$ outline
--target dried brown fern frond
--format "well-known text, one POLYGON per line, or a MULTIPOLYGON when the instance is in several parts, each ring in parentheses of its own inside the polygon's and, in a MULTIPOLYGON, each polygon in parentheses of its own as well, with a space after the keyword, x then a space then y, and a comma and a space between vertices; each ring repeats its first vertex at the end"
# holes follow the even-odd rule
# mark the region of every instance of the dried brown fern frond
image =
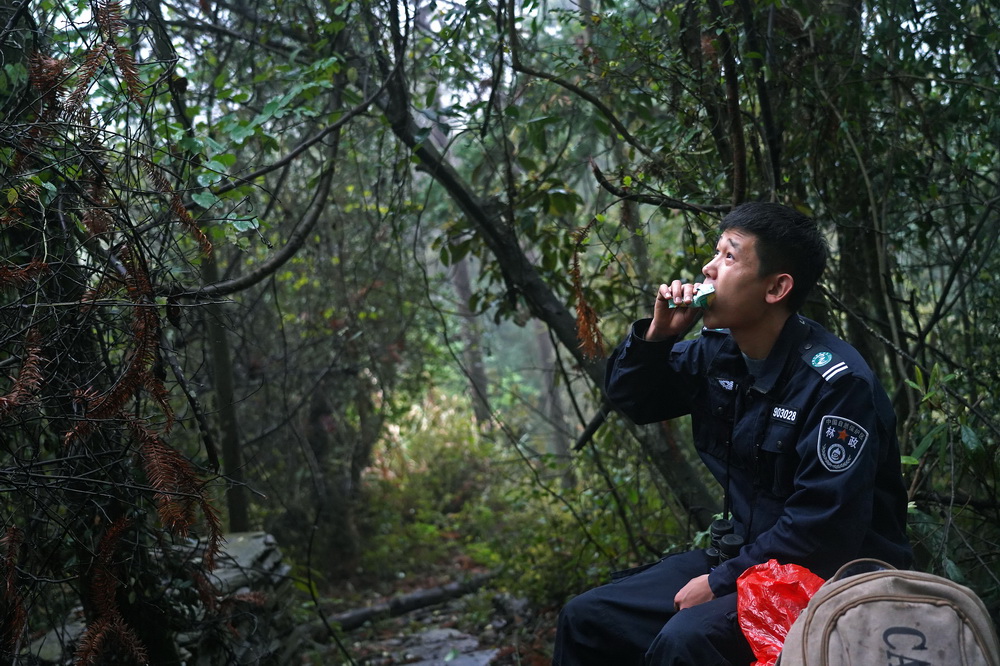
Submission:
MULTIPOLYGON (((165 416, 166 420, 164 424, 164 432, 169 434, 175 421, 175 414, 172 406, 170 403, 170 396, 162 378, 155 375, 158 373, 147 373, 146 376, 144 386, 146 390, 159 407, 165 416)), ((160 367, 162 364, 160 360, 157 360, 156 367, 160 367)))
POLYGON ((115 656, 127 656, 140 665, 148 662, 147 652, 135 631, 126 624, 117 602, 119 590, 119 578, 114 558, 120 549, 124 537, 132 523, 127 517, 112 522, 99 541, 91 577, 89 594, 95 609, 95 616, 78 642, 75 658, 77 664, 94 664, 108 662, 115 656))
POLYGON ((47 263, 38 259, 34 259, 24 266, 18 266, 14 265, 0 266, 0 288, 5 286, 24 287, 41 274, 48 272, 49 268, 47 263))
POLYGON ((101 299, 108 297, 123 287, 123 282, 116 277, 105 274, 100 282, 94 287, 86 289, 80 298, 80 306, 81 312, 85 314, 91 311, 101 299))
POLYGON ((40 335, 38 331, 34 329, 26 336, 24 356, 19 374, 10 392, 0 398, 0 417, 14 409, 29 404, 39 392, 43 380, 42 367, 44 360, 41 350, 40 335))
POLYGON ((103 653, 105 643, 109 636, 110 619, 99 618, 88 624, 86 629, 78 641, 75 656, 75 664, 84 665, 96 664, 103 653))
POLYGON ((0 597, 0 653, 8 655, 12 654, 24 634, 27 621, 27 614, 17 580, 16 564, 23 540, 23 533, 18 527, 9 527, 0 540, 0 546, 4 549, 0 560, 0 583, 2 590, 0 597))
POLYGON ((197 500, 202 495, 202 485, 191 462, 173 448, 164 443, 158 435, 141 424, 132 422, 132 430, 140 445, 139 453, 142 465, 148 480, 155 492, 154 496, 161 521, 175 534, 185 536, 192 525, 196 522, 195 511, 197 500))
POLYGON ((159 435, 138 421, 129 423, 135 438, 140 444, 139 453, 142 467, 155 493, 154 497, 161 522, 172 532, 180 536, 187 536, 191 527, 197 522, 196 509, 201 509, 207 530, 207 540, 203 561, 204 565, 208 570, 214 568, 215 559, 220 551, 223 538, 221 521, 215 508, 205 495, 203 482, 198 476, 193 464, 175 449, 163 442, 159 435))
POLYGON ((19 199, 31 202, 38 202, 41 191, 41 188, 35 182, 25 181, 18 187, 19 199))
POLYGON ((97 429, 97 420, 87 412, 91 405, 97 403, 101 396, 93 386, 76 389, 72 392, 72 402, 83 414, 82 418, 63 436, 63 445, 69 447, 74 441, 84 440, 97 429))
POLYGON ((126 89, 130 97, 134 101, 139 101, 143 96, 143 83, 139 75, 138 70, 132 52, 127 48, 121 44, 115 43, 111 50, 112 57, 126 83, 126 89))
POLYGON ((39 95, 42 107, 39 116, 42 121, 50 119, 57 113, 60 106, 59 100, 64 92, 66 76, 67 61, 37 53, 29 57, 28 67, 29 81, 31 85, 39 95))
POLYGON ((66 100, 63 106, 67 115, 71 117, 76 117, 84 106, 84 102, 94 78, 102 65, 106 60, 107 44, 103 43, 89 49, 77 71, 77 84, 66 100))
POLYGON ((64 82, 67 61, 39 53, 36 53, 29 57, 28 71, 30 84, 40 95, 44 97, 58 90, 64 82))
POLYGON ((6 227, 13 226, 23 221, 23 212, 20 207, 15 205, 8 208, 6 210, 0 211, 0 227, 6 227))
POLYGON ((126 518, 122 518, 112 522, 102 536, 98 545, 91 583, 90 595, 97 613, 104 617, 112 617, 120 613, 117 603, 118 578, 115 574, 114 558, 120 547, 123 536, 131 526, 131 521, 126 518))
MULTIPOLYGON (((113 419, 122 415, 124 408, 142 383, 142 373, 134 370, 137 365, 134 361, 135 356, 134 352, 130 352, 125 355, 124 362, 128 367, 109 390, 103 393, 99 393, 95 390, 89 390, 85 393, 78 392, 77 397, 82 400, 85 396, 89 400, 84 406, 84 417, 89 420, 82 423, 113 419)), ((87 432, 94 431, 92 426, 87 432)))
MULTIPOLYGON (((136 259, 128 246, 120 248, 120 257, 125 270, 125 284, 128 297, 133 303, 131 329, 133 345, 123 356, 122 364, 123 370, 110 389, 100 394, 93 392, 87 394, 88 401, 85 405, 85 415, 91 419, 108 419, 120 417, 128 403, 140 389, 153 386, 152 395, 166 412, 168 421, 172 423, 173 414, 166 397, 166 389, 150 370, 158 360, 160 324, 158 312, 153 301, 153 289, 144 264, 136 259)), ((78 434, 82 434, 83 430, 77 429, 78 434)), ((78 393, 79 398, 85 397, 78 393)))
POLYGON ((596 221, 594 218, 588 225, 574 231, 574 240, 575 246, 570 274, 575 294, 577 315, 577 336, 580 341, 580 347, 585 357, 592 359, 604 358, 605 352, 604 340, 598 325, 599 317, 585 297, 582 281, 580 263, 581 248, 587 234, 596 221))
POLYGON ((200 601, 209 612, 217 612, 219 605, 219 595, 217 587, 200 571, 192 571, 191 578, 200 601))
POLYGON ((203 565, 208 570, 214 569, 216 560, 220 552, 224 539, 222 522, 218 512, 214 505, 209 501, 207 497, 203 494, 199 504, 202 511, 207 529, 207 542, 203 558, 203 565))
POLYGON ((92 236, 100 236, 109 232, 112 227, 113 219, 109 212, 104 208, 100 207, 90 207, 85 210, 82 216, 83 223, 92 236))
POLYGON ((86 196, 86 207, 82 216, 83 223, 92 236, 100 236, 108 233, 113 228, 113 218, 109 211, 110 207, 107 202, 107 177, 100 165, 91 159, 85 159, 83 171, 84 192, 86 196))
POLYGON ((152 298, 153 294, 152 284, 145 266, 133 253, 130 246, 124 244, 119 251, 122 263, 126 270, 125 277, 125 283, 131 300, 136 303, 142 303, 152 298))
POLYGON ((169 431, 173 424, 174 414, 169 401, 169 394, 163 383, 162 365, 159 346, 161 323, 158 310, 153 303, 153 287, 144 265, 134 260, 132 252, 127 248, 123 248, 122 253, 123 264, 126 268, 126 285, 130 299, 137 304, 133 311, 131 329, 135 343, 133 363, 141 383, 161 408, 167 419, 166 430, 169 431))
POLYGON ((230 598, 233 602, 240 603, 244 603, 259 607, 265 606, 268 602, 268 595, 260 591, 251 591, 232 595, 230 598))
POLYGON ((101 1, 99 0, 93 4, 94 12, 94 20, 100 30, 102 37, 106 40, 113 40, 122 35, 126 27, 122 10, 121 3, 116 0, 109 0, 101 1))
POLYGON ((78 642, 75 657, 75 663, 80 666, 89 666, 109 662, 110 653, 115 650, 115 656, 129 656, 134 663, 142 665, 149 663, 148 654, 136 632, 124 622, 120 615, 112 618, 100 618, 90 623, 78 642))
POLYGON ((210 256, 213 250, 212 243, 196 223, 193 217, 183 204, 182 200, 156 165, 147 159, 143 159, 143 166, 155 189, 168 197, 171 210, 185 228, 186 227, 199 244, 204 255, 210 256))

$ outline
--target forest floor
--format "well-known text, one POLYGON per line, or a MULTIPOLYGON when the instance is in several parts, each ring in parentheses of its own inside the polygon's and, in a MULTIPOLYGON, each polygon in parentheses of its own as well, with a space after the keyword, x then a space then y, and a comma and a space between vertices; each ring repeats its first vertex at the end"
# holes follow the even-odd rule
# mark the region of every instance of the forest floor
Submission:
MULTIPOLYGON (((340 646, 332 643, 311 653, 319 660, 312 663, 370 666, 394 666, 398 664, 421 666, 546 666, 551 663, 551 651, 558 608, 534 608, 527 600, 515 597, 487 583, 479 589, 462 596, 424 607, 393 617, 381 617, 343 634, 340 646)), ((457 570, 401 581, 390 589, 368 589, 362 604, 384 603, 390 598, 415 591, 433 589, 475 572, 457 570)), ((359 594, 349 587, 335 591, 336 605, 326 610, 341 612, 358 603, 359 594)))

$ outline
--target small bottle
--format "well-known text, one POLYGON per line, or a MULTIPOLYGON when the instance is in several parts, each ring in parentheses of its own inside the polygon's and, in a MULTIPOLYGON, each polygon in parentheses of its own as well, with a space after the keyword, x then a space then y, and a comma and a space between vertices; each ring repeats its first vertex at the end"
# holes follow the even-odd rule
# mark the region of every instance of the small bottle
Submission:
POLYGON ((668 308, 685 307, 706 308, 715 297, 715 289, 714 285, 708 284, 702 284, 695 292, 692 302, 689 304, 682 303, 678 305, 671 299, 668 303, 668 308))

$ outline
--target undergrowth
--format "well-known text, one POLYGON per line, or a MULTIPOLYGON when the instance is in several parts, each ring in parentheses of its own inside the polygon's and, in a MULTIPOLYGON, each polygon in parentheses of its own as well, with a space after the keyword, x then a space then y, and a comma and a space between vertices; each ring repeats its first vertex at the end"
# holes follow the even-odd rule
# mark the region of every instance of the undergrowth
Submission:
POLYGON ((501 431, 477 425, 470 409, 461 397, 434 394, 391 427, 364 476, 362 533, 366 543, 357 577, 399 589, 450 570, 455 577, 467 572, 489 571, 497 574, 494 586, 540 606, 557 606, 573 594, 606 581, 611 570, 660 555, 658 549, 648 545, 673 531, 673 522, 644 465, 634 464, 635 452, 604 452, 622 456, 620 461, 612 458, 597 468, 586 451, 567 460, 548 453, 528 451, 501 431), (628 540, 638 534, 648 546, 644 548, 628 540), (623 529, 626 520, 632 523, 630 531, 623 529))

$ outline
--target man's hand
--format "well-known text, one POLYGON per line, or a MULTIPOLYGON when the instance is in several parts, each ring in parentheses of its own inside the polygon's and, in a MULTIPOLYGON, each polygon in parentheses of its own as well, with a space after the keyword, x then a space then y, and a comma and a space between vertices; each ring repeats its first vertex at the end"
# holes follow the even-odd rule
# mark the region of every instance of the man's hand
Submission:
POLYGON ((708 582, 708 574, 704 574, 690 580, 676 595, 674 601, 675 610, 682 610, 715 599, 714 593, 712 591, 708 582))
POLYGON ((658 290, 654 306, 653 320, 646 332, 645 339, 651 341, 655 341, 682 334, 689 329, 691 325, 700 313, 698 309, 688 307, 670 308, 670 301, 677 305, 690 305, 693 300, 693 296, 700 283, 688 284, 682 284, 680 280, 675 280, 670 284, 661 284, 658 290))

